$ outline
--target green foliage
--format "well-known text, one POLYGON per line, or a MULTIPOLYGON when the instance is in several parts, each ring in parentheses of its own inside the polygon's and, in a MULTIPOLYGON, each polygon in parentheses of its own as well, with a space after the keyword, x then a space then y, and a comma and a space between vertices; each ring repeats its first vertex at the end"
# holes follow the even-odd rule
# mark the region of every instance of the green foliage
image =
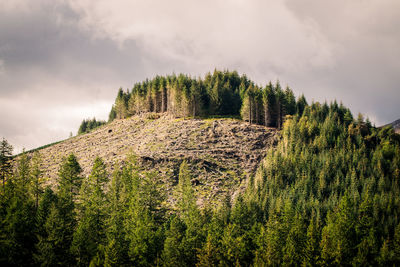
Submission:
MULTIPOLYGON (((78 130, 78 134, 81 134, 90 132, 90 131, 103 125, 106 124, 106 121, 99 121, 94 118, 92 119, 85 119, 82 121, 80 126, 78 130)), ((116 117, 110 113, 110 117, 114 117, 113 116, 115 117, 109 120, 112 120, 116 117)), ((114 110, 113 108, 112 110, 114 110)))
POLYGON ((95 256, 101 253, 101 247, 105 242, 105 231, 104 227, 106 214, 107 210, 105 208, 106 198, 104 190, 108 180, 108 175, 106 171, 106 167, 102 159, 98 157, 95 159, 91 173, 88 178, 84 180, 80 190, 80 216, 77 228, 73 235, 72 251, 76 256, 78 265, 87 266, 95 256))
POLYGON ((44 192, 43 187, 45 180, 45 179, 42 175, 43 172, 40 167, 42 161, 40 152, 36 151, 35 153, 34 151, 31 161, 31 179, 30 177, 31 184, 29 188, 30 188, 30 192, 35 202, 35 207, 38 208, 40 195, 44 192))
POLYGON ((276 150, 270 151, 260 167, 253 184, 249 187, 246 195, 249 200, 258 204, 267 219, 266 228, 262 233, 265 237, 258 241, 259 248, 256 252, 255 262, 268 265, 282 264, 287 265, 353 265, 357 266, 376 265, 385 262, 393 263, 396 250, 391 242, 384 240, 393 240, 395 228, 399 221, 398 215, 400 210, 398 179, 400 149, 398 136, 386 129, 376 129, 364 122, 361 115, 357 121, 353 121, 350 110, 334 102, 330 105, 315 103, 305 107, 301 115, 289 117, 283 126, 282 137, 276 150), (295 212, 288 212, 286 201, 289 201, 295 212))
POLYGON ((82 178, 80 174, 82 170, 79 164, 75 155, 71 154, 67 157, 63 158, 61 166, 59 170, 59 195, 63 197, 71 200, 75 199, 79 192, 82 182, 82 178))
POLYGON ((307 104, 304 96, 296 100, 292 90, 288 87, 283 91, 278 81, 275 86, 270 83, 264 88, 254 85, 245 75, 241 76, 236 72, 214 70, 213 74, 207 73, 203 79, 195 79, 189 76, 181 74, 180 75, 158 76, 150 80, 135 84, 131 90, 124 91, 120 88, 109 116, 109 121, 127 117, 145 112, 168 113, 177 117, 186 117, 225 116, 238 116, 251 123, 280 128, 286 115, 291 115, 302 113, 307 104))
POLYGON ((9 144, 7 140, 3 138, 0 144, 0 178, 2 181, 3 193, 5 189, 5 184, 11 173, 12 168, 11 163, 13 147, 9 144))
MULTIPOLYGON (((73 238, 77 223, 76 215, 75 200, 81 185, 81 177, 79 176, 81 172, 81 168, 74 155, 70 154, 67 158, 64 158, 59 171, 59 184, 56 201, 47 200, 42 203, 47 203, 46 207, 40 208, 44 210, 44 215, 42 214, 42 220, 44 220, 43 216, 47 215, 44 225, 39 236, 39 242, 37 246, 37 258, 42 264, 47 266, 60 265, 64 265, 68 266, 75 265, 75 259, 70 250, 72 244, 73 238)), ((52 199, 50 191, 44 197, 52 199)))
POLYGON ((269 84, 261 90, 245 78, 234 73, 214 71, 202 81, 185 76, 158 77, 140 84, 130 93, 120 90, 118 97, 120 102, 116 108, 124 116, 145 110, 155 112, 170 112, 178 116, 197 116, 219 114, 238 114, 240 109, 244 118, 250 122, 283 128, 277 146, 268 151, 255 176, 248 179, 247 188, 232 200, 230 193, 217 207, 206 206, 201 209, 197 204, 197 188, 192 183, 194 166, 188 161, 182 161, 177 177, 170 177, 178 181, 174 192, 168 192, 175 202, 169 211, 164 208, 165 197, 158 173, 145 171, 139 166, 134 155, 129 155, 126 163, 122 165, 115 163, 110 182, 106 166, 100 158, 95 159, 91 174, 82 179, 79 163, 73 154, 63 159, 59 172, 58 189, 55 193, 48 187, 43 191, 43 180, 39 153, 32 157, 25 153, 18 156, 13 173, 10 169, 0 197, 0 264, 7 266, 33 265, 54 266, 238 266, 396 266, 400 264, 400 138, 390 127, 376 129, 360 115, 355 121, 349 109, 335 102, 328 104, 313 103, 309 106, 302 95, 297 102, 289 88, 282 90, 279 83, 269 84), (227 99, 237 104, 225 105, 227 99))
POLYGON ((131 190, 128 194, 128 200, 124 220, 124 226, 126 233, 125 239, 128 243, 128 255, 131 262, 135 265, 146 266, 154 264, 157 258, 157 252, 161 251, 162 247, 163 235, 161 221, 156 219, 160 217, 162 196, 160 194, 156 189, 157 180, 153 174, 147 174, 143 177, 140 177, 138 173, 134 172, 131 175, 131 179, 132 186, 131 190))

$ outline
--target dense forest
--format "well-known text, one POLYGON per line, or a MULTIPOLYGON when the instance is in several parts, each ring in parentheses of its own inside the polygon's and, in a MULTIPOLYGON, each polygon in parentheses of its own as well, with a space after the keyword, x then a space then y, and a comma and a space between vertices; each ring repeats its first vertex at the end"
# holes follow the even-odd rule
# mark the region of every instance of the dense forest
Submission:
POLYGON ((136 85, 130 94, 120 90, 111 115, 120 118, 147 111, 160 112, 169 110, 178 116, 199 116, 203 114, 237 115, 241 111, 250 122, 277 126, 282 123, 281 137, 275 149, 271 149, 260 165, 255 176, 250 178, 246 191, 233 199, 227 195, 225 201, 215 206, 198 207, 191 173, 185 160, 180 164, 176 189, 179 196, 174 209, 165 209, 165 192, 159 189, 159 180, 156 173, 143 171, 133 154, 123 167, 116 166, 113 173, 108 173, 102 158, 93 159, 92 173, 87 177, 82 177, 79 161, 73 154, 67 155, 59 167, 57 187, 47 187, 40 168, 41 154, 37 151, 31 156, 21 154, 14 169, 10 163, 12 147, 3 139, 0 149, 0 173, 2 181, 0 192, 0 265, 5 266, 216 266, 277 266, 281 265, 326 266, 392 266, 400 264, 400 137, 391 127, 375 128, 360 115, 354 119, 349 109, 340 104, 313 103, 308 105, 303 97, 296 101, 289 89, 282 91, 278 84, 261 89, 236 74, 217 73, 206 76, 205 81, 193 80, 185 76, 162 78, 136 85), (199 98, 190 98, 193 82, 203 90, 199 98), (154 84, 163 84, 165 91, 154 88, 159 97, 148 91, 154 84), (265 103, 275 103, 272 110, 265 109, 265 103), (272 102, 263 102, 265 93, 272 102), (180 93, 182 102, 175 102, 180 93))
POLYGON ((236 116, 251 123, 280 128, 286 115, 293 115, 302 111, 307 103, 303 95, 297 101, 292 91, 288 86, 284 91, 278 81, 274 86, 271 82, 264 87, 256 85, 244 75, 241 76, 236 72, 214 70, 213 74, 209 73, 202 79, 195 79, 186 75, 157 76, 154 79, 135 84, 132 89, 125 92, 120 87, 117 97, 109 115, 109 120, 124 118, 145 112, 167 113, 177 117, 201 117, 213 115, 236 116))

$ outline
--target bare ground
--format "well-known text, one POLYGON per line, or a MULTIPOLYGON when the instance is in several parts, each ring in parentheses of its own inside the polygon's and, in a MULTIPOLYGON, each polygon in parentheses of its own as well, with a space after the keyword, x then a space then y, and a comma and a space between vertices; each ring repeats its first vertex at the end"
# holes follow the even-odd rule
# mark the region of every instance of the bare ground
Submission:
POLYGON ((169 204, 174 203, 174 187, 178 182, 179 165, 183 160, 187 160, 192 171, 192 181, 201 206, 216 202, 227 195, 231 195, 244 189, 248 177, 254 174, 259 162, 265 155, 268 149, 276 143, 277 137, 277 131, 272 128, 268 128, 233 119, 176 119, 169 116, 156 116, 149 114, 145 114, 126 119, 113 121, 87 134, 76 136, 55 145, 40 150, 43 160, 44 175, 49 178, 47 183, 56 185, 57 174, 62 157, 72 153, 76 155, 83 170, 83 175, 87 176, 90 172, 94 159, 98 156, 102 158, 107 165, 110 172, 115 168, 120 168, 126 160, 129 153, 135 154, 142 169, 155 171, 160 178, 160 187, 166 193, 169 204))

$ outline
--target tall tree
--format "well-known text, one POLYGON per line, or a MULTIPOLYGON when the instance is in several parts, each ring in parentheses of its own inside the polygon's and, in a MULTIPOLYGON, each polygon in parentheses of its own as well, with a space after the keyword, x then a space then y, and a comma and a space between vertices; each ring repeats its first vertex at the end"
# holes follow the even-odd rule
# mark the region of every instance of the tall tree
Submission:
POLYGON ((85 179, 82 185, 80 193, 80 219, 76 230, 73 237, 72 250, 76 256, 78 264, 82 266, 87 266, 90 262, 99 252, 100 246, 105 244, 105 227, 106 207, 105 186, 108 181, 108 176, 104 162, 101 158, 97 157, 94 162, 91 173, 87 179, 85 179))
POLYGON ((187 265, 195 265, 197 259, 196 254, 197 250, 201 248, 205 238, 205 234, 202 230, 202 217, 200 211, 197 206, 196 202, 196 198, 192 187, 190 170, 187 162, 183 161, 180 166, 179 177, 179 182, 178 187, 180 195, 178 204, 180 216, 186 227, 185 234, 182 240, 183 255, 183 259, 187 265))
POLYGON ((44 227, 45 235, 44 239, 42 241, 42 245, 39 249, 41 257, 46 259, 46 265, 50 266, 57 265, 72 266, 76 264, 75 258, 71 252, 71 246, 77 222, 76 219, 76 213, 74 201, 80 189, 82 178, 79 176, 82 170, 74 154, 70 154, 67 158, 63 158, 58 175, 59 183, 56 203, 52 205, 44 227))
POLYGON ((50 187, 46 187, 41 199, 40 200, 38 208, 37 207, 36 222, 37 230, 36 230, 38 241, 35 246, 36 250, 34 257, 35 262, 39 265, 46 266, 52 266, 57 265, 57 261, 56 257, 57 253, 54 246, 54 240, 50 237, 55 237, 53 230, 57 231, 59 229, 51 229, 55 225, 51 222, 57 218, 53 217, 56 208, 57 198, 53 191, 50 187), (54 218, 49 219, 50 215, 54 218))
POLYGON ((31 161, 31 184, 32 182, 31 188, 31 192, 33 196, 35 203, 35 207, 38 208, 40 196, 43 192, 43 185, 45 181, 44 177, 42 176, 43 172, 41 168, 41 162, 42 160, 40 152, 36 151, 33 156, 31 161))
POLYGON ((75 200, 75 199, 79 192, 82 182, 82 178, 80 175, 82 170, 79 164, 75 155, 71 153, 68 157, 63 158, 60 169, 58 174, 59 186, 59 194, 67 198, 71 198, 71 201, 75 200))
POLYGON ((0 144, 0 177, 2 180, 3 192, 5 189, 5 183, 8 177, 11 175, 12 171, 11 159, 12 155, 13 147, 9 144, 7 140, 3 138, 0 144))

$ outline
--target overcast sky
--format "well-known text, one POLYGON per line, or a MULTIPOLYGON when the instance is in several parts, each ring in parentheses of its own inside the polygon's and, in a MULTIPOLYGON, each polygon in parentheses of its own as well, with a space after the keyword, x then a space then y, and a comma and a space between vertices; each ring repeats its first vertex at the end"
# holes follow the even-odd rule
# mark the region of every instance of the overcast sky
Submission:
POLYGON ((75 134, 82 119, 95 117, 99 119, 106 119, 119 87, 131 88, 134 83, 158 74, 185 73, 198 76, 217 69, 237 70, 260 84, 279 79, 281 84, 290 86, 297 95, 304 93, 309 101, 338 100, 349 106, 355 115, 360 111, 378 126, 400 118, 400 0, 336 0, 332 1, 308 0, 157 0, 7 0, 0 3, 0 137, 5 137, 14 147, 17 152, 67 138, 70 132, 75 134))

